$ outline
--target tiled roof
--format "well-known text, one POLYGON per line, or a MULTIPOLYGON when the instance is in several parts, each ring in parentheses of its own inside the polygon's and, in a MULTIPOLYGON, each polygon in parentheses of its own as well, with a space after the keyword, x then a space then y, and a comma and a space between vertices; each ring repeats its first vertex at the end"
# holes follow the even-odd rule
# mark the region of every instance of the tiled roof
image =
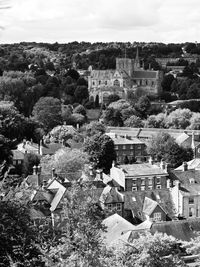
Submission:
POLYGON ((127 233, 128 232, 135 229, 135 226, 123 218, 119 215, 115 213, 104 220, 103 219, 103 223, 107 228, 106 233, 103 233, 103 238, 106 245, 114 245, 112 244, 121 239, 122 239, 125 241, 128 241, 129 234, 128 236, 127 233), (125 238, 126 236, 125 240, 124 239, 124 235, 126 235, 125 238))
POLYGON ((17 150, 12 150, 13 158, 13 160, 24 160, 24 153, 23 153, 20 151, 16 149, 17 150))
POLYGON ((142 70, 140 71, 134 71, 133 75, 133 79, 140 79, 138 78, 144 79, 142 78, 146 79, 144 78, 148 79, 151 78, 149 79, 153 79, 157 78, 158 71, 152 71, 142 70))
POLYGON ((134 164, 120 165, 120 169, 121 167, 123 169, 125 173, 125 177, 146 176, 144 175, 169 175, 166 172, 156 165, 153 165, 149 163, 136 163, 134 164))

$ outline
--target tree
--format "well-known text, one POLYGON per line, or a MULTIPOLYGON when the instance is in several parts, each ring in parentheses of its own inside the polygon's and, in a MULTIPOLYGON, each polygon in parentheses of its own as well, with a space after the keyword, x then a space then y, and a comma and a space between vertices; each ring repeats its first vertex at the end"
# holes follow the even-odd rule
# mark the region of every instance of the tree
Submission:
POLYGON ((119 127, 123 126, 122 114, 121 113, 119 110, 115 110, 114 108, 107 108, 103 114, 103 117, 104 123, 110 126, 119 126, 119 127))
POLYGON ((103 169, 105 173, 109 173, 109 171, 112 165, 112 162, 116 160, 116 153, 114 147, 114 143, 112 139, 108 136, 104 134, 95 134, 94 136, 86 138, 85 142, 83 147, 84 151, 88 153, 90 161, 94 164, 96 168, 101 168, 103 169))
POLYGON ((40 163, 40 156, 36 154, 30 153, 26 153, 24 157, 23 166, 22 171, 26 178, 26 176, 32 174, 33 170, 33 166, 38 166, 40 163))
POLYGON ((72 69, 70 69, 70 71, 69 69, 65 75, 65 77, 70 76, 73 80, 77 81, 78 80, 80 76, 78 72, 76 70, 72 69))
POLYGON ((102 264, 105 252, 104 244, 103 244, 101 236, 105 229, 102 223, 102 221, 104 218, 103 214, 100 208, 97 204, 94 199, 95 189, 85 184, 80 184, 74 183, 68 191, 67 197, 63 201, 63 217, 65 218, 65 222, 62 228, 62 237, 60 241, 60 244, 55 247, 52 246, 50 253, 51 257, 57 262, 62 262, 63 266, 94 266, 99 267, 106 266, 102 264))
POLYGON ((120 98, 117 94, 112 94, 108 96, 108 104, 107 102, 108 106, 110 103, 118 101, 120 98))
POLYGON ((112 108, 116 110, 119 110, 120 112, 124 109, 126 109, 130 107, 131 107, 130 103, 123 99, 120 99, 120 100, 110 103, 110 106, 109 104, 108 108, 112 108))
POLYGON ((155 233, 153 236, 149 233, 145 233, 140 235, 138 239, 134 239, 133 242, 125 244, 118 253, 119 253, 118 258, 125 266, 130 267, 143 267, 141 266, 150 267, 156 267, 161 266, 166 267, 170 266, 171 267, 183 267, 187 265, 181 260, 180 255, 180 249, 179 245, 174 237, 168 236, 165 234, 159 233, 155 233))
POLYGON ((151 106, 151 104, 149 98, 146 96, 141 96, 135 106, 136 111, 138 111, 138 112, 142 118, 145 118, 147 115, 147 113, 149 109, 151 106))
MULTIPOLYGON (((36 227, 31 219, 30 212, 31 207, 27 200, 20 199, 15 196, 15 191, 13 195, 10 191, 9 199, 0 200, 0 229, 1 227, 0 246, 1 250, 0 257, 0 262, 2 267, 13 266, 29 266, 31 267, 36 266, 40 267, 44 266, 44 262, 42 262, 40 258, 42 255, 41 242, 40 244, 41 239, 40 235, 41 231, 36 227)), ((18 193, 22 194, 21 189, 18 193)))
POLYGON ((96 121, 93 121, 89 123, 86 127, 86 134, 89 138, 90 137, 96 134, 101 133, 99 134, 104 134, 106 132, 106 128, 104 124, 101 123, 96 121))
POLYGON ((171 86, 174 79, 174 76, 171 74, 167 74, 169 75, 165 75, 161 84, 162 87, 164 91, 171 91, 171 86))
POLYGON ((166 123, 165 121, 166 127, 167 128, 184 129, 186 129, 190 124, 190 120, 192 116, 192 112, 188 109, 181 109, 179 108, 169 114, 166 118, 166 123))
POLYGON ((190 126, 188 126, 189 129, 196 130, 200 130, 200 113, 193 113, 193 114, 190 120, 190 126))
POLYGON ((134 115, 132 115, 132 116, 124 121, 124 125, 125 127, 129 127, 142 128, 144 125, 143 121, 138 117, 134 115))
POLYGON ((74 94, 75 97, 77 102, 80 103, 81 103, 89 97, 89 94, 87 86, 83 86, 85 85, 81 86, 77 86, 75 91, 74 94))
POLYGON ((61 105, 60 100, 52 97, 41 97, 37 103, 35 105, 33 109, 33 115, 35 120, 43 124, 45 129, 47 130, 51 130, 54 127, 60 124, 61 124, 62 120, 61 115, 61 105))
POLYGON ((84 169, 85 164, 89 163, 87 153, 81 152, 83 151, 76 149, 64 148, 59 150, 52 156, 46 156, 41 159, 41 166, 44 173, 49 173, 52 168, 56 169, 56 173, 63 173, 67 174, 67 179, 71 180, 72 179, 76 179, 80 178, 81 174, 81 173, 84 169))
POLYGON ((184 161, 188 161, 192 159, 193 157, 193 153, 191 148, 184 148, 180 146, 176 143, 174 138, 169 135, 168 133, 161 132, 157 135, 152 137, 152 138, 147 145, 147 151, 151 156, 155 158, 159 161, 162 159, 168 163, 169 163, 171 167, 175 168, 181 165, 184 161))
POLYGON ((77 113, 82 115, 85 116, 86 116, 86 110, 82 105, 78 105, 75 109, 74 107, 73 113, 77 113))
POLYGON ((160 113, 157 115, 153 115, 149 116, 145 122, 145 127, 148 128, 166 128, 166 124, 165 126, 166 120, 166 114, 164 113, 160 113))
POLYGON ((11 150, 15 148, 16 146, 16 142, 14 142, 10 140, 7 138, 6 138, 2 135, 0 135, 0 152, 1 150, 0 157, 0 164, 5 161, 8 163, 11 163, 12 158, 12 154, 11 150))

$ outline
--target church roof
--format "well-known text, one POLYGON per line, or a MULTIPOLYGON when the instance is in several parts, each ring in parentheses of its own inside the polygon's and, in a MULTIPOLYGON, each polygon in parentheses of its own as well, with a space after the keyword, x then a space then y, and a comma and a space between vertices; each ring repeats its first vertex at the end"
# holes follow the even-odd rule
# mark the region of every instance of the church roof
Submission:
POLYGON ((133 74, 133 79, 144 79, 142 78, 147 79, 153 79, 157 78, 158 71, 152 71, 144 70, 140 70, 138 71, 134 71, 133 74))

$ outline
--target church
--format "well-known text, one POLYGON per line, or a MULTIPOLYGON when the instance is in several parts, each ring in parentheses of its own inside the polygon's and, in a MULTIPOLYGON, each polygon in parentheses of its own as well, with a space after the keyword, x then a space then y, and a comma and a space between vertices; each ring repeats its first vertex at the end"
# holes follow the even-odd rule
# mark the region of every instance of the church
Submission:
POLYGON ((106 103, 107 99, 110 94, 115 94, 119 95, 121 99, 126 99, 128 91, 132 91, 141 90, 144 94, 149 95, 158 95, 161 90, 161 84, 163 77, 163 71, 145 70, 140 65, 139 53, 137 48, 137 53, 135 59, 125 58, 116 58, 116 69, 110 70, 94 70, 89 66, 88 87, 91 101, 97 101, 100 103, 106 103))

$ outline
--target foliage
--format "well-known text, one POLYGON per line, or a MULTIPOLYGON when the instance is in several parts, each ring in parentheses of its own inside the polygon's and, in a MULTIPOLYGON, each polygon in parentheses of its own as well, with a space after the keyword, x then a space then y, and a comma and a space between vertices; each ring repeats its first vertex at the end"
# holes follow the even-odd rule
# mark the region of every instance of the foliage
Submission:
POLYGON ((171 74, 167 74, 169 75, 165 75, 161 84, 164 91, 171 91, 171 87, 172 83, 174 80, 174 76, 171 74))
POLYGON ((146 96, 141 96, 135 106, 136 111, 138 112, 141 118, 145 118, 147 117, 147 113, 151 106, 151 104, 149 98, 146 96))
POLYGON ((99 133, 104 134, 106 132, 106 128, 105 125, 97 121, 93 121, 87 125, 86 128, 86 134, 89 138, 90 137, 94 135, 99 133))
POLYGON ((33 115, 35 120, 43 124, 45 129, 48 130, 49 130, 58 125, 61 124, 62 119, 61 118, 61 105, 60 100, 52 97, 43 97, 39 99, 39 100, 35 105, 33 109, 33 115))
POLYGON ((81 85, 79 86, 77 86, 75 90, 74 95, 76 99, 77 102, 79 103, 83 103, 83 101, 87 99, 89 96, 89 94, 87 86, 81 85))
POLYGON ((176 110, 172 112, 167 116, 166 121, 166 128, 184 129, 188 127, 190 124, 190 120, 192 116, 192 112, 188 109, 176 109, 176 110))
POLYGON ((176 239, 165 234, 159 233, 155 233, 153 236, 149 233, 144 233, 137 239, 135 239, 133 243, 129 243, 123 246, 125 247, 119 251, 119 258, 124 265, 121 266, 134 267, 156 267, 161 266, 166 267, 170 266, 171 267, 182 267, 186 266, 184 262, 181 259, 179 255, 180 249, 176 239))
POLYGON ((2 163, 4 161, 8 162, 6 163, 11 163, 12 159, 12 151, 10 151, 16 147, 16 142, 14 142, 10 140, 7 138, 6 138, 2 135, 0 135, 0 163, 2 163))
POLYGON ((44 266, 40 258, 42 254, 40 247, 40 238, 38 234, 39 232, 37 228, 31 220, 30 213, 30 207, 27 202, 18 198, 14 197, 10 193, 9 200, 0 200, 0 226, 1 230, 0 243, 1 250, 0 257, 1 266, 3 267, 14 266, 14 264, 19 264, 16 266, 28 266, 32 267, 37 266, 44 266))
POLYGON ((44 173, 49 173, 52 168, 54 168, 58 174, 63 173, 67 174, 67 179, 72 180, 80 178, 82 170, 84 169, 84 165, 88 163, 88 155, 80 150, 76 149, 64 148, 59 150, 54 154, 56 155, 48 156, 44 156, 41 160, 41 166, 44 173))
POLYGON ((152 137, 147 146, 147 151, 150 155, 154 157, 159 161, 162 159, 168 163, 169 163, 171 167, 175 168, 181 165, 184 161, 188 161, 192 159, 193 157, 193 152, 191 148, 185 148, 181 147, 176 143, 174 138, 169 135, 168 133, 161 132, 157 135, 152 137))
POLYGON ((82 115, 85 116, 86 116, 86 110, 82 105, 78 105, 75 109, 74 107, 73 113, 77 113, 82 115))
POLYGON ((30 174, 32 174, 33 170, 33 166, 38 166, 40 163, 40 156, 36 154, 30 153, 26 153, 24 157, 23 166, 22 171, 25 176, 25 177, 30 174))
POLYGON ((102 168, 106 174, 107 173, 108 173, 112 165, 112 161, 116 160, 116 153, 114 147, 114 143, 112 139, 108 136, 104 134, 102 136, 101 132, 100 134, 96 134, 91 137, 86 138, 85 142, 84 143, 84 151, 88 153, 90 161, 94 163, 96 168, 102 168))
POLYGON ((131 127, 140 128, 144 126, 143 121, 138 117, 134 115, 131 116, 131 117, 125 120, 124 125, 124 126, 129 127, 131 127))
POLYGON ((166 118, 166 114, 162 113, 157 114, 159 115, 153 115, 149 116, 145 122, 145 127, 150 128, 165 128, 166 126, 165 127, 166 118))
POLYGON ((101 263, 104 257, 104 246, 102 242, 101 235, 105 228, 101 223, 104 217, 102 212, 96 203, 93 196, 95 192, 95 188, 91 188, 90 186, 82 184, 80 185, 76 183, 72 187, 68 192, 67 197, 63 201, 63 215, 65 222, 62 229, 62 237, 60 240, 60 244, 52 248, 50 252, 51 257, 53 258, 55 262, 62 262, 63 266, 86 266, 90 267, 94 266, 98 267, 103 266, 101 263))
POLYGON ((104 111, 103 115, 103 119, 104 123, 110 126, 119 126, 119 127, 123 126, 123 121, 121 112, 119 110, 112 108, 108 108, 104 111))
POLYGON ((108 96, 108 104, 107 102, 108 106, 110 103, 118 101, 120 98, 117 94, 112 94, 108 96))

